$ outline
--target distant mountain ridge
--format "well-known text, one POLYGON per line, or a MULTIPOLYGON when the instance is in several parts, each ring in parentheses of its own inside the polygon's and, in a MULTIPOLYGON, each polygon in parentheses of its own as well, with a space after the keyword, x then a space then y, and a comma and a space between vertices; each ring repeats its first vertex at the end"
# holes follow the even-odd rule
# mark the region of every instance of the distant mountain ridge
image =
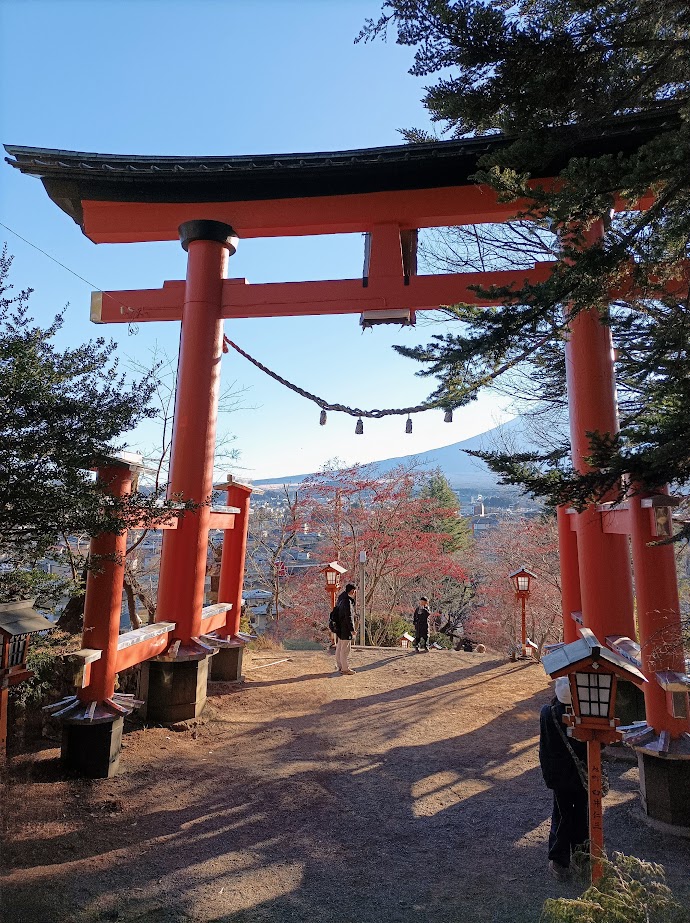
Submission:
MULTIPOLYGON (((489 450, 496 447, 506 440, 513 444, 524 445, 527 441, 521 419, 517 417, 507 423, 465 440, 443 447, 419 453, 374 462, 383 473, 400 465, 416 461, 424 471, 440 468, 448 481, 453 488, 474 488, 485 490, 495 487, 498 483, 498 477, 480 460, 466 454, 467 450, 489 450)), ((298 484, 314 473, 310 473, 261 479, 253 482, 258 486, 298 484)))

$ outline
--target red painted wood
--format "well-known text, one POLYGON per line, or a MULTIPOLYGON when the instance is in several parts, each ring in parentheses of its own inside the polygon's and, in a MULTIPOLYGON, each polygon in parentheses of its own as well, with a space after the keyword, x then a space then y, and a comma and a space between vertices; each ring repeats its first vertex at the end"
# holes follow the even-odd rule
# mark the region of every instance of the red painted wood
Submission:
MULTIPOLYGON (((494 191, 487 186, 473 185, 342 195, 209 203, 162 203, 83 201, 84 234, 96 243, 112 243, 177 240, 179 224, 200 218, 222 221, 232 226, 240 238, 277 237, 335 233, 360 233, 370 231, 375 224, 394 223, 404 229, 506 221, 525 209, 527 202, 500 203, 494 191)), ((551 180, 541 180, 536 183, 544 187, 550 185, 551 180)))
POLYGON ((0 685, 0 761, 6 760, 7 740, 8 715, 9 699, 9 691, 7 687, 0 685))
POLYGON ((220 311, 222 287, 228 252, 225 245, 214 241, 196 240, 189 243, 187 275, 182 323, 168 496, 204 504, 195 510, 186 512, 177 529, 163 534, 157 620, 177 623, 172 638, 186 643, 200 634, 200 620, 204 597, 210 509, 205 503, 211 498, 222 349, 223 327, 220 311))
POLYGON ((579 571, 576 533, 571 528, 571 523, 575 517, 567 513, 567 507, 560 506, 557 511, 557 517, 559 541, 559 553, 562 599, 563 635, 565 643, 571 643, 579 638, 576 624, 571 617, 571 613, 581 611, 581 601, 579 571))
MULTIPOLYGON (((566 371, 573 466, 582 473, 591 469, 586 459, 591 451, 587 432, 616 433, 619 429, 615 391, 615 374, 610 329, 602 323, 596 308, 581 311, 570 320, 568 340, 566 344, 566 371)), ((601 638, 609 634, 634 635, 633 596, 627 537, 603 532, 601 514, 594 505, 576 515, 578 558, 583 618, 585 625, 601 638)), ((594 244, 603 233, 603 224, 599 221, 588 233, 588 245, 594 244)))
POLYGON ((201 623, 201 630, 204 635, 226 625, 226 621, 231 611, 224 612, 217 613, 207 618, 202 618, 201 623))
MULTIPOLYGON (((123 202, 83 200, 84 234, 96 243, 115 243, 178 240, 177 228, 184 222, 202 217, 230 224, 241 238, 277 237, 342 233, 368 233, 376 224, 394 223, 405 229, 464 225, 507 221, 528 208, 526 200, 505 203, 499 202, 495 191, 484 185, 472 185, 341 195, 226 202, 168 203, 123 202)), ((654 198, 649 195, 634 203, 618 198, 615 204, 617 211, 649 207, 654 198)), ((529 182, 531 186, 549 189, 560 185, 557 180, 543 178, 529 182)))
POLYGON ((588 796, 589 806, 589 828, 590 842, 591 876, 592 883, 596 883, 602 876, 601 858, 604 850, 601 766, 601 743, 596 739, 587 741, 588 774, 589 790, 588 796))
POLYGON ((366 273, 370 279, 394 278, 401 281, 404 274, 401 238, 400 233, 401 229, 399 223, 376 224, 371 231, 368 269, 366 273))
POLYGON ((646 719, 658 734, 667 730, 674 739, 690 729, 690 719, 673 718, 667 707, 666 693, 655 679, 654 673, 667 670, 685 673, 674 547, 670 545, 649 545, 657 540, 652 531, 651 509, 641 507, 642 498, 651 494, 638 493, 630 499, 631 535, 637 606, 637 616, 643 671, 650 681, 644 687, 646 719))
POLYGON ((144 640, 140 643, 132 645, 117 652, 116 659, 116 673, 163 653, 169 644, 170 638, 168 633, 144 640))
POLYGON ((603 532, 607 534, 629 535, 631 531, 630 512, 628 509, 612 509, 601 513, 601 519, 603 532))
MULTIPOLYGON (((499 304, 499 300, 480 296, 471 287, 512 286, 517 289, 527 282, 534 284, 547 280, 554 264, 543 262, 530 269, 499 272, 450 274, 411 277, 407 286, 402 275, 379 278, 370 276, 368 286, 364 287, 361 279, 252 284, 243 279, 230 279, 223 282, 222 315, 223 319, 254 317, 324 315, 346 314, 378 309, 409 308, 416 310, 436 310, 440 305, 462 302, 481 305, 499 304)), ((165 282, 163 289, 103 293, 99 300, 97 312, 92 311, 92 319, 99 323, 135 323, 181 319, 183 299, 182 282, 165 282)))
POLYGON ((236 514, 228 513, 223 513, 211 511, 210 516, 210 528, 215 529, 232 530, 235 526, 235 518, 236 514))
MULTIPOLYGON (((117 664, 117 645, 121 617, 124 574, 124 559, 127 543, 127 531, 118 534, 108 533, 93 537, 90 544, 91 559, 103 556, 96 569, 90 569, 87 578, 84 610, 83 647, 102 650, 102 657, 91 665, 88 685, 78 691, 79 698, 84 702, 101 701, 111 696, 115 689, 116 674, 119 668, 117 664)), ((97 479, 107 485, 107 492, 116 497, 121 497, 131 493, 132 473, 127 465, 112 465, 98 468, 97 479)))
MULTIPOLYGON (((439 305, 463 302, 479 305, 499 304, 499 299, 479 296, 473 289, 476 285, 484 288, 513 286, 517 290, 526 282, 537 284, 549 278, 554 265, 550 262, 542 262, 529 269, 480 273, 466 273, 413 276, 405 286, 401 266, 399 273, 378 275, 371 269, 367 288, 363 286, 361 279, 355 279, 253 284, 243 279, 228 279, 223 282, 221 314, 224 319, 254 317, 324 315, 346 314, 381 309, 406 308, 414 310, 436 310, 439 305)), ((181 320, 185 286, 182 281, 168 281, 159 289, 93 293, 91 319, 98 323, 137 323, 151 321, 181 320)), ((612 301, 630 292, 629 286, 623 285, 610 293, 612 301)), ((385 270, 383 259, 372 264, 385 270)))
POLYGON ((235 528, 225 532, 222 551, 218 601, 232 603, 232 609, 227 614, 227 618, 224 622, 225 626, 219 633, 225 637, 234 637, 240 629, 243 585, 249 518, 249 510, 251 494, 251 487, 239 484, 231 484, 227 491, 227 505, 239 508, 241 512, 236 515, 235 528))

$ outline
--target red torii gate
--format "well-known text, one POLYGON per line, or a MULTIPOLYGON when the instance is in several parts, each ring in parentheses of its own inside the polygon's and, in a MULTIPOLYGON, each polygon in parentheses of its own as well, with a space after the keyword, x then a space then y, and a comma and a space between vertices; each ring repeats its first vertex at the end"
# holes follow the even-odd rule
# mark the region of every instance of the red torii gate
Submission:
MULTIPOLYGON (((97 293, 92 297, 91 319, 100 323, 181 320, 182 326, 169 493, 200 502, 210 497, 224 318, 342 313, 418 311, 463 301, 479 303, 471 287, 542 282, 553 268, 545 262, 525 271, 416 276, 416 233, 419 228, 508 221, 524 204, 500 202, 491 189, 470 182, 481 155, 508 142, 501 135, 486 138, 334 153, 222 158, 127 157, 6 146, 14 167, 41 178, 51 198, 78 223, 94 243, 180 239, 188 255, 186 282, 167 282, 158 290, 97 293), (361 232, 370 235, 369 257, 364 279, 255 285, 225 277, 226 264, 239 238, 361 232)), ((647 544, 654 538, 652 514, 672 501, 642 494, 623 507, 593 506, 581 513, 559 509, 565 638, 573 641, 578 620, 618 650, 641 661, 650 682, 645 692, 648 727, 638 740, 643 796, 650 817, 674 827, 690 827, 690 807, 675 796, 690 780, 690 745, 687 690, 684 684, 678 595, 672 548, 647 544), (639 635, 636 631, 627 535, 632 535, 639 635)), ((207 538, 212 512, 204 505, 164 536, 157 621, 172 624, 165 652, 148 661, 148 709, 161 721, 178 719, 180 701, 197 709, 205 697, 206 641, 200 642, 207 538)), ((610 333, 595 310, 581 312, 572 320, 566 354, 573 462, 582 471, 589 452, 587 431, 615 432, 618 426, 610 333)), ((570 154, 583 156, 630 151, 657 134, 674 114, 662 113, 617 119, 581 137, 570 154)), ((239 617, 238 596, 221 633, 232 642, 239 617)), ((563 164, 555 161, 542 172, 541 185, 547 185, 563 164)), ((244 555, 232 551, 233 569, 244 555)), ((625 295, 626 283, 612 297, 625 295)))

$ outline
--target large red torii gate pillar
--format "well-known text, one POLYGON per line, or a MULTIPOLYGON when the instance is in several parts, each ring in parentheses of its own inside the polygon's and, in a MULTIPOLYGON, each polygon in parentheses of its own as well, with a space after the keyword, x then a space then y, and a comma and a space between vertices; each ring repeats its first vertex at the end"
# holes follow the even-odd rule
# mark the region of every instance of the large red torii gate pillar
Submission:
MULTIPOLYGON (((654 509, 645 505, 651 495, 639 484, 631 484, 627 503, 593 503, 580 512, 563 508, 558 510, 559 546, 563 592, 564 637, 567 643, 576 639, 576 622, 580 622, 642 669, 650 680, 644 688, 644 712, 634 714, 639 693, 627 682, 620 685, 629 720, 646 715, 646 726, 640 728, 637 750, 643 803, 650 818, 663 829, 690 831, 690 809, 683 793, 690 781, 690 744, 687 684, 681 677, 685 674, 674 550, 670 545, 660 545, 651 525, 654 509)), ((619 430, 614 353, 610 330, 595 307, 579 311, 569 322, 565 359, 573 468, 583 474, 592 469, 586 458, 591 455, 590 433, 615 435, 619 430)), ((585 245, 594 246, 604 236, 603 222, 597 220, 585 234, 585 245)), ((657 490, 654 499, 663 501, 657 490)))
MULTIPOLYGON (((205 704, 210 659, 217 647, 201 639, 213 484, 213 475, 223 343, 222 292, 229 256, 235 253, 238 241, 233 228, 222 222, 211 220, 192 220, 179 226, 181 245, 188 255, 182 315, 168 498, 194 502, 196 508, 186 512, 177 529, 166 533, 163 538, 156 621, 175 622, 171 646, 165 655, 148 661, 144 666, 147 695, 146 714, 150 720, 169 722, 199 716, 205 704)), ((241 597, 241 573, 238 577, 241 597)))
MULTIPOLYGON (((610 328, 603 324, 596 308, 581 311, 570 320, 565 353, 567 389, 573 466, 581 475, 592 469, 585 459, 592 453, 587 433, 615 434, 619 429, 613 349, 610 328)), ((614 634, 633 637, 635 632, 633 593, 627 535, 606 534, 601 527, 601 515, 593 505, 576 515, 577 555, 580 578, 581 610, 586 616, 586 625, 600 639, 614 634)), ((603 236, 603 223, 599 220, 586 233, 586 245, 595 245, 603 236)))

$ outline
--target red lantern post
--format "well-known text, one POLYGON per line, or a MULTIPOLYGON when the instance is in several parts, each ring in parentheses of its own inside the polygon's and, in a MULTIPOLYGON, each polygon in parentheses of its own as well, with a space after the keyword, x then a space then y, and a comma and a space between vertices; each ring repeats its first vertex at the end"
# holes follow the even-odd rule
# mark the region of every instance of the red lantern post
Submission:
POLYGON ((329 596, 331 609, 335 607, 337 597, 340 587, 340 577, 348 570, 336 561, 333 561, 324 566, 321 570, 325 576, 326 582, 326 591, 329 596))
POLYGON ((617 655, 602 647, 593 632, 586 628, 580 628, 581 639, 561 647, 544 657, 542 663, 546 672, 553 678, 568 676, 571 691, 573 714, 564 716, 564 723, 568 725, 568 734, 587 743, 590 858, 591 862, 591 879, 593 883, 602 878, 603 832, 601 745, 622 740, 623 734, 617 729, 621 720, 614 716, 617 679, 628 679, 640 686, 646 682, 644 675, 617 655))
POLYGON ((525 658, 529 655, 527 649, 526 616, 526 602, 529 597, 531 589, 531 581, 537 579, 535 574, 530 571, 523 566, 509 575, 513 583, 516 594, 516 598, 521 601, 521 657, 525 658))

